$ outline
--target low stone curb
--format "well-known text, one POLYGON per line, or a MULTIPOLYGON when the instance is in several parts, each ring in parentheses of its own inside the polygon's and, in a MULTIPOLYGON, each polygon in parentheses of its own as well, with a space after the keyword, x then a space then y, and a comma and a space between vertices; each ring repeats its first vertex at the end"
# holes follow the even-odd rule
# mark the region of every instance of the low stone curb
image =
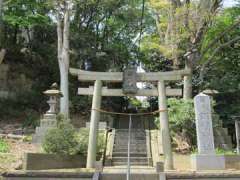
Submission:
POLYGON ((20 177, 37 178, 35 177, 42 178, 92 178, 94 173, 92 172, 58 172, 40 171, 13 171, 11 172, 7 172, 2 174, 3 177, 20 177))

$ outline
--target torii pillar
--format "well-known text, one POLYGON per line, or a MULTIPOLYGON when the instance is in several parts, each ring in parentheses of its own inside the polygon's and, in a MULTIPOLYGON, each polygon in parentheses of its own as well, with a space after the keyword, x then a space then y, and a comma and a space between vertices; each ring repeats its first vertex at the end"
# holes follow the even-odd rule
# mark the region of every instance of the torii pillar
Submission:
POLYGON ((99 112, 95 109, 99 109, 101 108, 102 90, 102 81, 98 80, 96 80, 94 86, 94 90, 92 102, 92 106, 90 123, 89 136, 88 150, 87 157, 87 168, 93 168, 95 167, 96 157, 97 139, 98 133, 98 127, 100 116, 100 112, 99 112))
POLYGON ((173 170, 173 160, 172 151, 170 134, 169 125, 168 113, 167 109, 167 105, 166 90, 164 81, 162 80, 163 81, 158 81, 158 85, 159 99, 158 99, 160 114, 159 112, 160 128, 161 134, 163 147, 164 159, 164 169, 167 170, 173 170))

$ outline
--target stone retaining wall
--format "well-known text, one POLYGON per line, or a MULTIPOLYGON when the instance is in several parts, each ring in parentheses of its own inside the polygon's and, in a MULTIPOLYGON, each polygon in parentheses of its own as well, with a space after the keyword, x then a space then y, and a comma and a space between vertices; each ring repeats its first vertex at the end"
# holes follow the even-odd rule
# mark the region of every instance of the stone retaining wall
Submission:
POLYGON ((77 168, 81 168, 85 167, 86 163, 86 157, 82 155, 61 155, 51 154, 31 153, 26 153, 24 156, 23 169, 26 170, 39 170, 54 169, 58 169, 77 168))

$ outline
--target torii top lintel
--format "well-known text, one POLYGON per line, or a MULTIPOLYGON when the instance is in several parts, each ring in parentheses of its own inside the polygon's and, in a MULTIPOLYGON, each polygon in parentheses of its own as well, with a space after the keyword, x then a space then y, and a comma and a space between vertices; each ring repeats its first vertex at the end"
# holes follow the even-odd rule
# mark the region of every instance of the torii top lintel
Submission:
MULTIPOLYGON (((78 69, 72 68, 70 68, 70 73, 75 76, 78 76, 78 80, 81 81, 93 81, 98 80, 110 82, 122 82, 123 80, 123 73, 121 72, 102 72, 86 71, 78 69)), ((191 75, 189 70, 175 70, 177 71, 159 72, 153 72, 141 73, 137 73, 138 78, 137 79, 138 82, 145 82, 164 81, 175 81, 182 80, 183 76, 191 75)))

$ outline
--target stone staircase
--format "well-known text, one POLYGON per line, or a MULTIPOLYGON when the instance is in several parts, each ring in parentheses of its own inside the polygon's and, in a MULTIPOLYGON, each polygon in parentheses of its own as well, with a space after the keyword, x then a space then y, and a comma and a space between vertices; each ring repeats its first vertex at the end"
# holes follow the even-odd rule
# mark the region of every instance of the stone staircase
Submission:
MULTIPOLYGON (((138 166, 147 166, 152 165, 152 159, 149 154, 149 149, 148 151, 149 146, 147 142, 147 138, 146 131, 143 129, 132 129, 131 134, 130 156, 130 159, 131 165, 138 166)), ((118 166, 127 165, 128 155, 128 129, 119 129, 115 131, 115 135, 113 149, 111 163, 111 165, 116 166, 118 166)))
POLYGON ((233 147, 231 137, 230 135, 229 137, 228 130, 227 128, 219 127, 215 127, 214 130, 214 135, 215 147, 217 148, 221 148, 225 150, 231 150, 233 147))

